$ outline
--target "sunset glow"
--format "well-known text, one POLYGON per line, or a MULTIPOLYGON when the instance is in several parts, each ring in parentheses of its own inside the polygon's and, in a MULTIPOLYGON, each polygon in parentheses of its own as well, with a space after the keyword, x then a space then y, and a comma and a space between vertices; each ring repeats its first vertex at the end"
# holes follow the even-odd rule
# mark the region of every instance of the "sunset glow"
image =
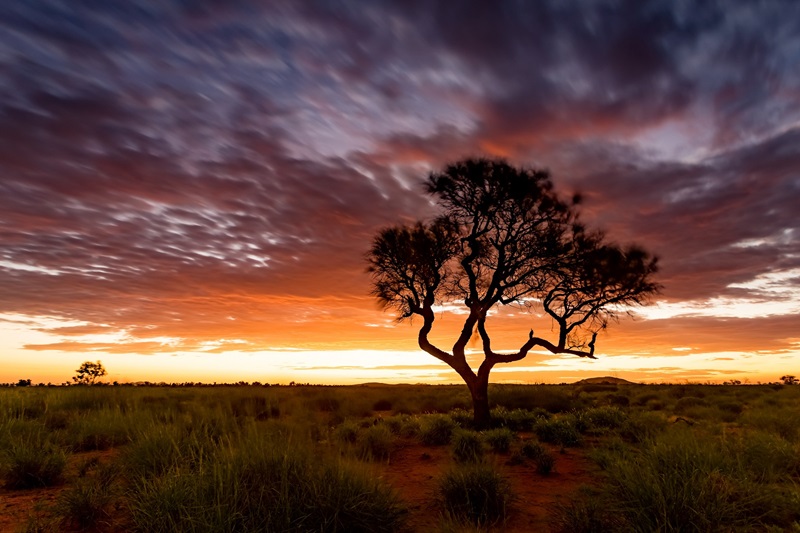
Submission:
MULTIPOLYGON (((541 352, 493 370, 492 382, 569 382, 592 376, 612 375, 641 382, 774 381, 784 374, 800 374, 800 46, 800 3, 784 2, 687 5, 666 1, 636 3, 623 13, 600 3, 420 2, 108 2, 89 7, 70 2, 34 0, 0 6, 0 382, 63 383, 83 361, 102 360, 112 382, 458 383, 457 374, 416 347, 418 322, 399 324, 372 299, 364 255, 380 227, 435 216, 436 209, 420 184, 428 173, 465 156, 502 156, 514 165, 550 168, 558 191, 583 194, 582 217, 620 243, 637 242, 660 257, 662 294, 599 334, 596 361, 541 352)), ((531 329, 550 337, 553 324, 534 307, 499 309, 488 323, 497 350, 518 350, 531 329)), ((431 340, 449 349, 461 326, 459 305, 441 306, 431 340)))

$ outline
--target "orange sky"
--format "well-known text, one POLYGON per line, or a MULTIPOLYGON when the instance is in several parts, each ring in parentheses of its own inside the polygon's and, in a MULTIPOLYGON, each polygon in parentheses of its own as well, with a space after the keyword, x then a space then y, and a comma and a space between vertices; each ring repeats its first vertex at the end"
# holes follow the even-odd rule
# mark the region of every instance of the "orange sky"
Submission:
MULTIPOLYGON (((53 0, 34 0, 10 4, 0 19, 0 382, 64 382, 86 360, 102 360, 112 381, 455 382, 453 372, 415 347, 416 324, 397 324, 370 299, 364 256, 380 227, 434 217, 436 209, 419 185, 429 172, 463 157, 500 154, 513 164, 548 167, 559 192, 584 194, 583 219, 622 243, 637 242, 660 257, 662 293, 653 305, 614 325, 597 339, 597 361, 539 353, 493 372, 493 381, 558 382, 609 374, 639 381, 769 381, 800 372, 800 79, 797 67, 800 5, 792 1, 723 7, 710 3, 691 9, 663 0, 616 12, 596 4, 566 6, 556 1, 516 4, 387 2, 368 6, 343 0, 320 6, 291 2, 226 2, 197 8, 178 2, 110 4, 93 9, 53 0)), ((508 308, 492 317, 489 324, 496 346, 516 351, 533 328, 547 338, 549 320, 508 308)), ((444 348, 452 346, 459 316, 449 308, 441 313, 431 337, 444 348)))

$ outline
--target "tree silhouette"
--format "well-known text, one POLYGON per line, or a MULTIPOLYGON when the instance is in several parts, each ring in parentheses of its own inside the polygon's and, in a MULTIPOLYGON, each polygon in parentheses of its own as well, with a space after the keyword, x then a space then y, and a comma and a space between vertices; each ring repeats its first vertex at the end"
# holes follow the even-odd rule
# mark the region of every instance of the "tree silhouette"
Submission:
POLYGON ((94 385, 97 379, 108 374, 100 361, 95 362, 85 361, 76 371, 76 375, 71 378, 76 384, 83 385, 94 385))
POLYGON ((514 168, 502 160, 470 159, 447 166, 443 172, 430 174, 425 186, 441 208, 441 216, 431 221, 385 228, 376 235, 367 257, 372 278, 372 293, 385 309, 396 309, 399 321, 419 316, 422 320, 417 342, 423 350, 454 368, 471 392, 476 425, 484 426, 489 422, 488 385, 490 370, 499 363, 509 363, 523 359, 537 345, 555 354, 570 354, 594 359, 596 334, 632 305, 643 304, 660 289, 651 279, 657 270, 657 259, 639 246, 622 247, 607 241, 603 232, 587 230, 577 216, 578 195, 568 203, 557 197, 547 171, 514 168), (557 338, 552 342, 531 332, 518 350, 511 353, 494 352, 486 320, 493 307, 512 305, 543 309, 557 330, 557 338), (449 302, 462 303, 465 309, 464 325, 449 352, 435 345, 428 339, 435 320, 435 306, 449 302), (467 361, 465 349, 477 330, 485 357, 476 372, 467 361))
POLYGON ((798 379, 793 375, 785 375, 780 378, 784 385, 794 385, 798 384, 798 379))

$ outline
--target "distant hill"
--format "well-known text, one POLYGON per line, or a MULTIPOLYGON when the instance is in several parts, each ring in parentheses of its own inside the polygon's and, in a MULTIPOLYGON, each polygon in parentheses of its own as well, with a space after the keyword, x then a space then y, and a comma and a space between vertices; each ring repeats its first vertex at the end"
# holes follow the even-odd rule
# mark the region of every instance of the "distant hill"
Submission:
POLYGON ((625 385, 629 385, 636 384, 625 379, 609 376, 605 376, 601 377, 596 377, 583 379, 574 383, 577 385, 592 384, 604 384, 625 385))

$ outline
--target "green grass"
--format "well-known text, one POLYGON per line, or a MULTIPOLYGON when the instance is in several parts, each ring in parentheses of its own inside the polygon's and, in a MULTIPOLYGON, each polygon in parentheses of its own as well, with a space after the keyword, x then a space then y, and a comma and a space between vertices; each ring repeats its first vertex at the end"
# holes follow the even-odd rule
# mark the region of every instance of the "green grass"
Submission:
POLYGON ((30 490, 59 484, 58 495, 33 510, 27 531, 97 530, 154 531, 406 531, 404 503, 388 484, 391 469, 417 460, 432 467, 429 511, 437 501, 442 517, 429 528, 445 531, 479 531, 516 526, 507 511, 511 500, 506 475, 529 477, 514 483, 551 483, 542 477, 558 470, 559 448, 581 446, 569 454, 591 458, 602 472, 584 480, 593 487, 563 500, 559 507, 546 509, 555 531, 800 531, 800 387, 703 385, 594 386, 498 385, 490 387, 492 429, 474 432, 468 394, 464 386, 284 387, 33 387, 0 389, 0 484, 8 490, 30 490), (450 446, 435 450, 419 446, 450 446))
POLYGON ((428 415, 422 419, 420 426, 419 436, 422 443, 431 446, 440 446, 448 444, 458 426, 448 415, 428 415))
POLYGON ((484 448, 480 435, 473 431, 469 430, 457 430, 452 436, 451 452, 454 460, 458 463, 474 463, 482 459, 484 455, 484 448))
POLYGON ((496 524, 505 520, 513 499, 509 484, 497 470, 487 463, 475 463, 477 464, 460 465, 444 473, 439 482, 439 499, 446 515, 456 521, 483 527, 496 524))

